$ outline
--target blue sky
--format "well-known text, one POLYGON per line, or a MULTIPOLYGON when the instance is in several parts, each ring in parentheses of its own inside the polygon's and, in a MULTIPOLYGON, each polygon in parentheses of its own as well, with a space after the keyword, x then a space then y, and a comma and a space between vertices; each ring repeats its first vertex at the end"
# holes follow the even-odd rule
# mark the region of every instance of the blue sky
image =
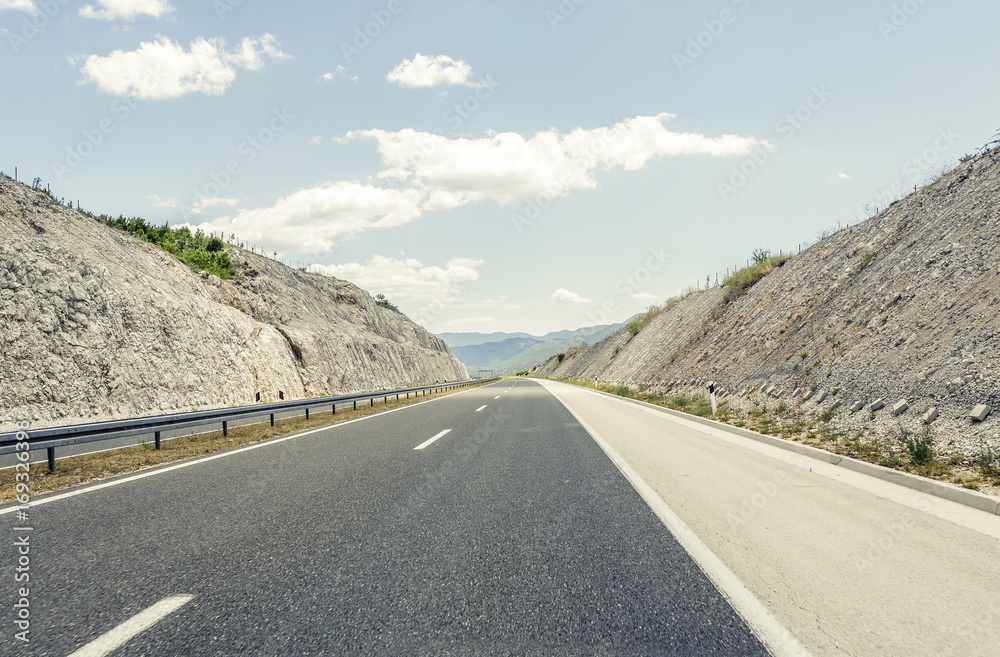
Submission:
POLYGON ((548 331, 618 321, 746 260, 753 248, 794 250, 828 228, 853 222, 987 142, 1000 127, 999 43, 1000 5, 988 1, 876 0, 818 3, 754 0, 671 2, 574 0, 500 3, 399 0, 347 3, 150 0, 0 0, 0 62, 5 93, 0 108, 0 169, 27 181, 40 176, 57 194, 94 211, 200 226, 277 253, 286 262, 345 278, 388 298, 431 331, 548 331))

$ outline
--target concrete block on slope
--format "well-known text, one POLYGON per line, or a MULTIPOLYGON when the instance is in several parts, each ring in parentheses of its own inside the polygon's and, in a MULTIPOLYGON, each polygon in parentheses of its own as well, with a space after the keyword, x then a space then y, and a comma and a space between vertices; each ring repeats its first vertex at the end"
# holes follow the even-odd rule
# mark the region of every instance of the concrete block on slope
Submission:
POLYGON ((907 400, 900 400, 892 406, 891 412, 894 416, 898 415, 904 412, 909 408, 907 400))
POLYGON ((855 412, 859 411, 865 406, 864 402, 859 401, 854 404, 850 409, 852 413, 855 412))
POLYGON ((818 404, 825 400, 827 396, 827 392, 824 390, 819 390, 816 394, 813 401, 818 404))
POLYGON ((808 390, 802 395, 803 400, 808 400, 814 395, 814 391, 810 390, 808 390))
POLYGON ((922 417, 922 422, 925 424, 929 424, 935 420, 939 415, 938 411, 935 407, 931 407, 922 417))
POLYGON ((870 403, 870 410, 875 411, 882 409, 885 405, 884 400, 880 398, 870 403))
POLYGON ((990 406, 983 404, 979 404, 974 407, 970 414, 970 418, 976 421, 981 422, 991 413, 992 409, 990 406))

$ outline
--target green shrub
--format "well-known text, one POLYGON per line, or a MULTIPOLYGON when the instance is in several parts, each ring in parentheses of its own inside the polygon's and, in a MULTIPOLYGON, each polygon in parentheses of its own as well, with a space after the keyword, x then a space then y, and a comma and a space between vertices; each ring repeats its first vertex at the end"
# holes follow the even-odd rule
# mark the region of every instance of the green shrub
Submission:
POLYGON ((900 434, 898 439, 903 448, 910 456, 914 464, 922 466, 930 464, 934 459, 933 436, 932 430, 928 425, 919 435, 915 435, 901 426, 899 430, 900 434))
POLYGON ((752 255, 753 264, 735 272, 723 281, 723 302, 728 303, 733 301, 743 294, 758 281, 775 269, 782 266, 789 260, 790 256, 771 256, 769 251, 757 248, 752 255))
POLYGON ((982 474, 987 476, 1000 478, 1000 452, 995 451, 990 447, 984 447, 977 458, 977 463, 982 474))
POLYGON ((379 293, 375 297, 376 305, 394 312, 400 312, 397 306, 388 301, 384 294, 379 293))
POLYGON ((210 237, 199 231, 193 234, 187 227, 172 229, 167 225, 153 226, 140 217, 125 218, 121 215, 114 217, 104 214, 96 216, 85 212, 85 214, 106 225, 128 233, 137 238, 150 243, 176 256, 190 266, 214 274, 223 279, 228 278, 232 272, 233 266, 229 256, 225 251, 225 243, 217 237, 210 237))

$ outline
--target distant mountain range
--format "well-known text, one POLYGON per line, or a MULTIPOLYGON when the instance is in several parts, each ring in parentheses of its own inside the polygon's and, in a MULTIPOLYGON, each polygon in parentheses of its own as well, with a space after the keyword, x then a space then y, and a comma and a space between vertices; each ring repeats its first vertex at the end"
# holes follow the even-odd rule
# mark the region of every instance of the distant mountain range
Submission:
POLYGON ((541 336, 518 332, 514 333, 495 332, 487 334, 471 332, 459 333, 441 333, 436 335, 447 342, 455 356, 465 365, 471 375, 475 376, 479 369, 491 369, 496 374, 511 374, 530 368, 543 362, 552 356, 573 347, 597 342, 621 329, 624 324, 614 324, 551 332, 541 336))

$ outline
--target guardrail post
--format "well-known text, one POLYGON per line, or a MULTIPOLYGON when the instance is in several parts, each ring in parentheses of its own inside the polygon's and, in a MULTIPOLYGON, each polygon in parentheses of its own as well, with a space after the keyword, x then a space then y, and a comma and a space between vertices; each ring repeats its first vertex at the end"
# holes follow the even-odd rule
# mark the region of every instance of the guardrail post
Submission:
POLYGON ((387 395, 385 395, 384 398, 384 404, 387 404, 387 395))
POLYGON ((228 437, 228 421, 223 421, 222 424, 223 431, 224 437, 228 437))
POLYGON ((336 413, 336 403, 333 403, 332 406, 332 415, 335 415, 336 413))
POLYGON ((305 409, 305 418, 308 422, 310 416, 309 409, 307 406, 305 409))
POLYGON ((48 468, 49 472, 51 473, 55 471, 55 449, 56 448, 52 447, 47 448, 48 468))
POLYGON ((374 405, 374 397, 372 398, 370 398, 370 407, 373 407, 374 405))
POLYGON ((357 400, 354 400, 353 405, 354 410, 356 411, 357 409, 357 400))
POLYGON ((272 413, 270 415, 270 426, 273 427, 275 426, 275 415, 276 414, 272 413))
POLYGON ((156 451, 161 449, 161 432, 157 431, 156 431, 154 435, 154 439, 155 447, 156 451))

